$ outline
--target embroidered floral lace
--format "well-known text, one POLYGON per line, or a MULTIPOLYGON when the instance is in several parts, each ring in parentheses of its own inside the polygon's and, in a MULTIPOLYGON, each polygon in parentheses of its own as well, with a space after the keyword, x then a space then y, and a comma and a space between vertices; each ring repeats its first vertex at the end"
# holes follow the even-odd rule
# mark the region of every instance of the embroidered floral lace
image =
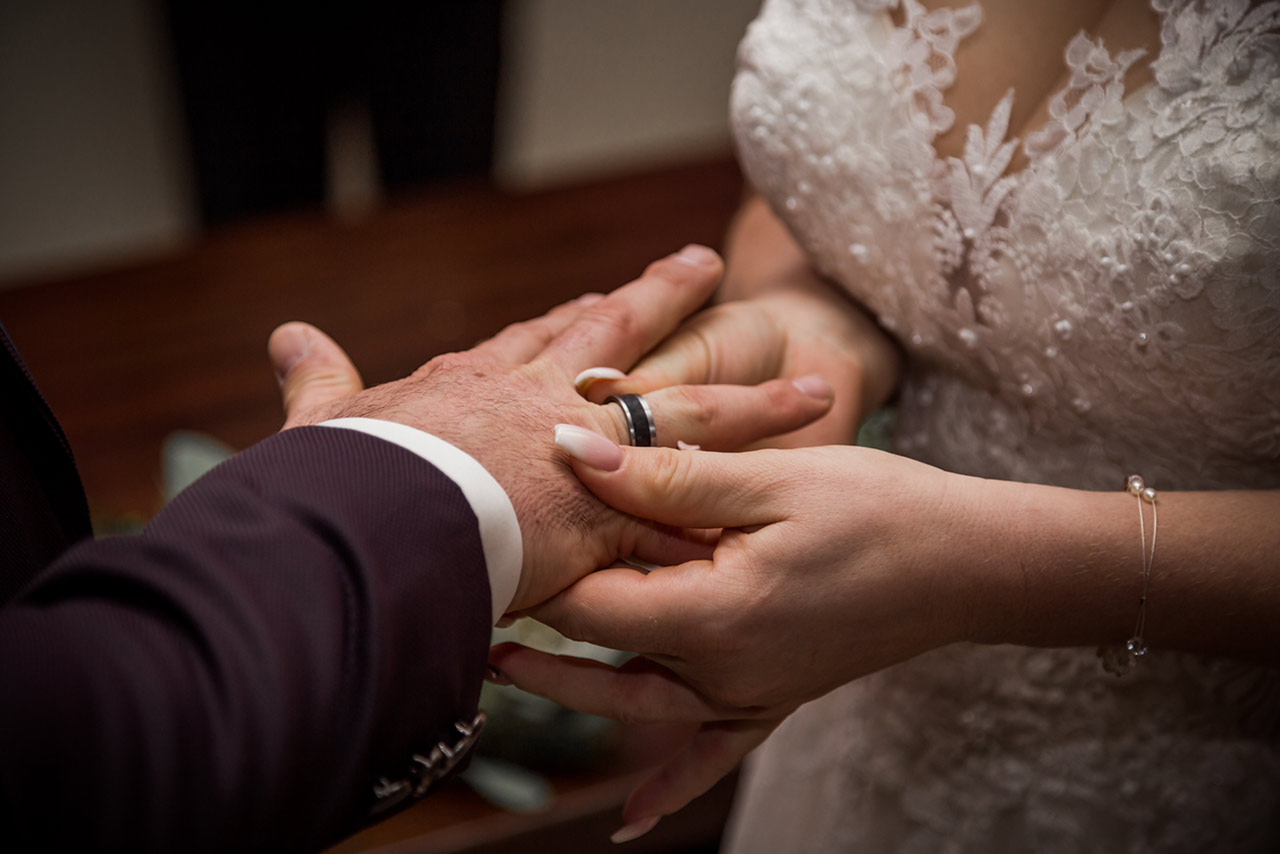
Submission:
MULTIPOLYGON (((1083 32, 1064 49, 1071 83, 1051 100, 1050 123, 1020 141, 1007 139, 1012 90, 982 127, 970 125, 962 158, 939 158, 931 142, 955 121, 942 96, 955 78, 954 50, 982 21, 978 6, 927 12, 912 0, 770 0, 740 47, 732 110, 743 168, 822 269, 875 313, 910 353, 895 439, 899 451, 956 472, 1098 490, 1119 489, 1134 470, 1163 490, 1280 487, 1280 2, 1152 0, 1163 22, 1153 84, 1126 93, 1123 74, 1144 52, 1113 53, 1083 32), (1019 143, 1030 159, 1025 170, 1007 170, 1019 143), (894 27, 887 12, 897 6, 904 24, 894 27)), ((843 688, 801 709, 758 753, 731 832, 731 851, 1280 851, 1280 673, 1154 648, 1124 682, 1101 673, 1093 651, 964 646, 941 649, 843 688)))

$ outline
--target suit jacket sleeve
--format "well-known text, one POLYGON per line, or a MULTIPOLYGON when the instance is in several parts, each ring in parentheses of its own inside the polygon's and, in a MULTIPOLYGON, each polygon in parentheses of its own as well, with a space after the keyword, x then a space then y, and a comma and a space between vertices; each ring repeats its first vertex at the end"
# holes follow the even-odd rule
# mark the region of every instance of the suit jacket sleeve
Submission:
POLYGON ((311 427, 281 433, 223 464, 177 498, 139 536, 84 542, 67 551, 0 613, 0 839, 25 841, 46 850, 303 850, 319 848, 355 827, 379 775, 399 776, 413 752, 457 736, 453 723, 475 714, 491 628, 489 588, 477 519, 457 485, 427 461, 396 445, 352 430, 311 427))

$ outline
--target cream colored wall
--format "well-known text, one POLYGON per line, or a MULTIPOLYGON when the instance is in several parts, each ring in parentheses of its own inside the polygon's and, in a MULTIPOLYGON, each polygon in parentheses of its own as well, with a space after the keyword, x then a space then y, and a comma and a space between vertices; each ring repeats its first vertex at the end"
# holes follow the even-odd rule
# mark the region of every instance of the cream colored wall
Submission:
POLYGON ((511 0, 508 9, 506 53, 495 172, 500 179, 515 185, 536 186, 729 150, 727 101, 737 43, 761 0, 511 0))
POLYGON ((194 231, 196 217, 174 80, 164 51, 160 20, 148 0, 5 0, 0 3, 0 283, 12 278, 101 264, 180 243, 194 231))
MULTIPOLYGON (((7 281, 97 266, 179 244, 195 235, 197 218, 177 92, 158 0, 0 0, 0 287, 7 281)), ((736 44, 761 0, 509 0, 495 173, 500 180, 516 186, 538 187, 728 151, 727 100, 736 44)), ((363 210, 378 199, 377 188, 364 186, 373 172, 367 163, 330 163, 331 184, 342 209, 363 210)), ((370 146, 345 144, 365 137, 349 128, 336 135, 338 157, 370 157, 370 146)))

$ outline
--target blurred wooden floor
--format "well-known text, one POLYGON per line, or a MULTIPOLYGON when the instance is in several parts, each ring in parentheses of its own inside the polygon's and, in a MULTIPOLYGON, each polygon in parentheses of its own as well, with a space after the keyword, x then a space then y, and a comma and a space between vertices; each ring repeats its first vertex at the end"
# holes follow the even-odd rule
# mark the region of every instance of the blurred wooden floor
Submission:
MULTIPOLYGON (((742 190, 739 172, 730 160, 718 160, 534 194, 507 194, 483 184, 454 185, 398 199, 359 223, 341 223, 316 212, 277 217, 211 233, 189 249, 164 258, 102 272, 0 289, 0 315, 71 441, 92 506, 98 515, 153 514, 160 504, 160 446, 166 434, 181 429, 204 431, 240 449, 272 433, 280 423, 279 395, 264 352, 267 336, 278 323, 301 318, 324 328, 349 351, 369 385, 401 377, 437 353, 465 348, 511 322, 525 319, 586 291, 607 291, 637 276, 648 262, 693 241, 718 247, 742 190)), ((670 733, 635 727, 623 734, 621 752, 605 772, 555 780, 558 800, 550 812, 526 817, 495 810, 455 780, 442 792, 340 846, 342 852, 616 851, 606 837, 618 827, 620 806, 638 771, 672 746, 670 733)), ((631 851, 713 851, 732 795, 730 780, 625 849, 631 851)))
POLYGON ((741 177, 731 160, 719 160, 539 193, 510 195, 481 183, 445 187, 402 198, 357 223, 345 224, 318 212, 276 217, 211 233, 187 250, 149 263, 0 290, 0 316, 71 439, 92 506, 99 512, 152 514, 159 506, 160 442, 173 429, 199 429, 241 449, 275 430, 280 422, 278 392, 264 353, 269 332, 281 322, 302 318, 323 328, 348 350, 369 385, 400 377, 437 353, 466 348, 511 322, 525 319, 589 290, 607 291, 635 277, 649 261, 694 241, 718 247, 740 194, 741 177))

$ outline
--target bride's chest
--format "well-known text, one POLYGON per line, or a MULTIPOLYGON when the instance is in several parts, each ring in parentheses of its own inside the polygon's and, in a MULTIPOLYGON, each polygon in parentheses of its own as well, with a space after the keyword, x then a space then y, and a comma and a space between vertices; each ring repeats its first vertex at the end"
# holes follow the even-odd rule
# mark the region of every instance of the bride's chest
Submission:
POLYGON ((1020 173, 1008 172, 1017 141, 1006 140, 1010 104, 1003 100, 983 126, 970 126, 962 157, 938 158, 931 140, 952 121, 943 94, 952 81, 954 47, 979 24, 954 13, 895 28, 872 7, 836 0, 773 0, 743 42, 733 100, 734 125, 745 170, 826 273, 870 307, 920 362, 960 375, 1028 406, 1074 403, 1086 409, 1122 394, 1157 411, 1187 394, 1257 413, 1260 383, 1263 411, 1280 411, 1280 204, 1280 97, 1274 47, 1264 40, 1267 25, 1249 21, 1247 4, 1230 20, 1207 19, 1189 5, 1168 11, 1181 26, 1179 43, 1166 45, 1155 65, 1160 84, 1126 96, 1122 78, 1132 58, 1079 36, 1065 51, 1073 82, 1050 107, 1051 123, 1027 140, 1032 163, 1020 173))

